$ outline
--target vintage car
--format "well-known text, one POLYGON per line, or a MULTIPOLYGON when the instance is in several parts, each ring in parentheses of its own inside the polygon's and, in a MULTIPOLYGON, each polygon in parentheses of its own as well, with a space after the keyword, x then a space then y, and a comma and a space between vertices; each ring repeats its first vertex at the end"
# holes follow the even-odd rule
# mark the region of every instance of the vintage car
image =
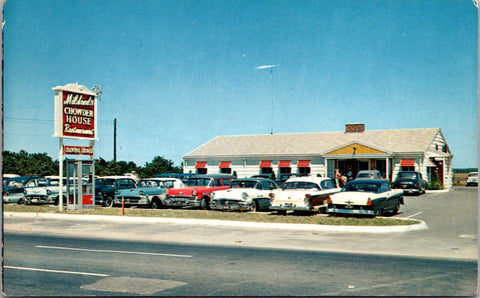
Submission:
POLYGON ((188 181, 188 179, 196 175, 197 174, 189 173, 162 173, 164 174, 160 174, 154 175, 154 178, 176 178, 182 180, 182 182, 184 182, 188 181))
POLYGON ((347 182, 340 192, 331 196, 327 201, 328 203, 327 213, 335 215, 336 214, 344 214, 363 215, 380 216, 388 211, 394 212, 392 214, 397 214, 400 208, 400 204, 404 204, 403 195, 403 190, 390 188, 389 181, 387 180, 367 179, 360 179, 347 182))
POLYGON ((471 185, 478 186, 478 172, 471 172, 469 173, 468 173, 466 185, 469 186, 473 186, 471 185))
MULTIPOLYGON (((24 196, 18 202, 18 204, 54 204, 58 206, 59 202, 60 184, 59 186, 60 178, 57 176, 47 176, 45 177, 37 178, 29 180, 30 181, 26 183, 24 191, 24 196)), ((66 204, 67 202, 67 178, 63 178, 62 181, 63 203, 66 204)), ((70 187, 69 191, 71 196, 75 189, 70 187)), ((70 180, 70 183, 73 184, 73 181, 70 180)), ((86 178, 84 181, 87 182, 86 178)))
POLYGON ((397 175, 396 179, 392 183, 392 188, 398 189, 402 189, 406 193, 420 194, 424 193, 427 187, 427 183, 422 177, 421 173, 413 171, 400 171, 397 175))
POLYGON ((275 210, 280 214, 286 214, 288 210, 315 212, 325 212, 327 205, 327 200, 329 196, 340 191, 340 188, 336 188, 335 182, 333 179, 325 177, 294 177, 287 180, 283 188, 272 192, 272 200, 270 208, 271 210, 275 210))
POLYGON ((236 179, 231 181, 229 189, 211 192, 210 209, 218 210, 241 211, 251 211, 255 212, 261 210, 269 210, 271 200, 270 195, 271 191, 279 188, 273 180, 264 178, 243 178, 241 179, 236 179))
POLYGON ((136 181, 130 177, 126 176, 106 176, 102 177, 97 177, 95 180, 95 205, 102 205, 105 207, 113 207, 113 200, 115 195, 115 191, 121 189, 128 189, 136 187, 136 181))
POLYGON ((23 198, 24 194, 25 185, 31 180, 36 178, 40 178, 42 176, 21 176, 5 179, 4 182, 2 198, 4 203, 17 203, 23 198))
POLYGON ((210 195, 212 191, 228 189, 231 181, 236 178, 235 176, 226 174, 207 174, 203 175, 196 175, 190 178, 185 183, 184 181, 185 186, 180 188, 175 188, 167 189, 165 193, 161 197, 162 204, 166 206, 181 207, 193 207, 205 209, 209 209, 210 195))
POLYGON ((359 171, 356 177, 356 179, 384 179, 381 174, 378 170, 362 170, 360 171, 359 171))
POLYGON ((280 174, 276 180, 275 181, 279 187, 283 187, 286 181, 291 178, 295 177, 299 177, 308 176, 308 174, 292 173, 288 173, 286 174, 280 174))
POLYGON ((155 209, 161 208, 162 204, 159 196, 164 193, 166 189, 175 187, 178 188, 184 186, 182 180, 175 178, 146 178, 138 181, 136 188, 116 190, 113 205, 119 205, 123 202, 126 205, 140 205, 149 206, 155 209))

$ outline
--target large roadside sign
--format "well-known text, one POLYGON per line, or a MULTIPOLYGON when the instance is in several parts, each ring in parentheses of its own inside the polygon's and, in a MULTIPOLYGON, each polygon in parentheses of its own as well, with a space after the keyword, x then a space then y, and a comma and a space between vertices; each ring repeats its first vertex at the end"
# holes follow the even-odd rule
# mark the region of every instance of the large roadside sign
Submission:
POLYGON ((70 84, 63 86, 58 86, 54 88, 55 93, 54 102, 55 127, 53 137, 64 138, 87 139, 97 139, 97 131, 96 127, 97 121, 96 113, 97 107, 96 94, 84 86, 76 84, 70 84))

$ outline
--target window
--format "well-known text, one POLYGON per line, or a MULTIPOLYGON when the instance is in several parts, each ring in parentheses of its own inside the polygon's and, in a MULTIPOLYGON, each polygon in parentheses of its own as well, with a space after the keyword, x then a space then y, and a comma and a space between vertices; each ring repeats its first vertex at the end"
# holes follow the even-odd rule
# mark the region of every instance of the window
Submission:
POLYGON ((329 179, 330 180, 323 180, 321 183, 322 190, 323 189, 332 189, 336 187, 336 186, 333 180, 329 179))
POLYGON ((270 167, 265 167, 260 169, 260 174, 272 174, 273 172, 272 168, 270 167))
POLYGON ((301 174, 310 174, 311 172, 311 168, 309 167, 299 167, 298 169, 298 173, 301 174))
POLYGON ((226 178, 228 179, 223 179, 223 185, 225 186, 229 186, 230 184, 230 179, 226 178))
POLYGON ((280 176, 282 174, 287 174, 291 173, 291 168, 289 167, 281 167, 279 168, 279 172, 280 176))
POLYGON ((207 168, 197 168, 196 170, 197 174, 207 174, 207 168))
POLYGON ((232 172, 231 168, 220 168, 220 173, 225 174, 231 174, 232 172))
POLYGON ((401 169, 401 171, 415 171, 415 167, 413 166, 402 166, 401 169))

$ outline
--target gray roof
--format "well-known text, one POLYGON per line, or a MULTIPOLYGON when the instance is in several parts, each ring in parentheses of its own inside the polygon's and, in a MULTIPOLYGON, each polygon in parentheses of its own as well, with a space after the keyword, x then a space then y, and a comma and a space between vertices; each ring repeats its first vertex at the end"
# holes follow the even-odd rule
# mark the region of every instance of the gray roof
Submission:
POLYGON ((186 154, 184 158, 234 156, 288 155, 322 155, 334 150, 353 143, 357 143, 383 151, 394 153, 407 152, 423 152, 427 150, 437 134, 441 133, 440 128, 426 128, 422 129, 371 130, 358 133, 332 132, 300 133, 271 134, 259 135, 219 136, 204 144, 192 151, 186 154))

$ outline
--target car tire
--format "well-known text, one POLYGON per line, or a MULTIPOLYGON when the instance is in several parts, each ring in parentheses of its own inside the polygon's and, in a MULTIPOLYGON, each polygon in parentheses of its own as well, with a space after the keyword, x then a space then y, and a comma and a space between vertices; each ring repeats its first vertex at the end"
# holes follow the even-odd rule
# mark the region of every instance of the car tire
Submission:
POLYGON ((375 217, 382 216, 383 212, 384 211, 380 208, 375 211, 375 216, 377 216, 375 217))
POLYGON ((153 198, 151 203, 151 207, 154 209, 160 209, 162 207, 162 203, 160 199, 157 198, 153 198))
POLYGON ((111 208, 113 205, 113 200, 112 198, 108 196, 108 198, 107 196, 104 200, 104 207, 111 208))
POLYGON ((287 211, 285 210, 279 210, 278 209, 277 214, 280 215, 286 216, 287 215, 287 211))
POLYGON ((400 208, 400 204, 398 201, 395 205, 393 212, 394 215, 397 215, 399 212, 400 208))
POLYGON ((252 200, 251 212, 255 212, 259 211, 259 206, 258 201, 254 200, 253 202, 252 200))
POLYGON ((201 209, 206 210, 210 210, 209 201, 209 199, 207 198, 203 198, 201 202, 201 209))
POLYGON ((26 200, 23 198, 21 198, 17 203, 17 204, 22 205, 26 205, 26 200))

